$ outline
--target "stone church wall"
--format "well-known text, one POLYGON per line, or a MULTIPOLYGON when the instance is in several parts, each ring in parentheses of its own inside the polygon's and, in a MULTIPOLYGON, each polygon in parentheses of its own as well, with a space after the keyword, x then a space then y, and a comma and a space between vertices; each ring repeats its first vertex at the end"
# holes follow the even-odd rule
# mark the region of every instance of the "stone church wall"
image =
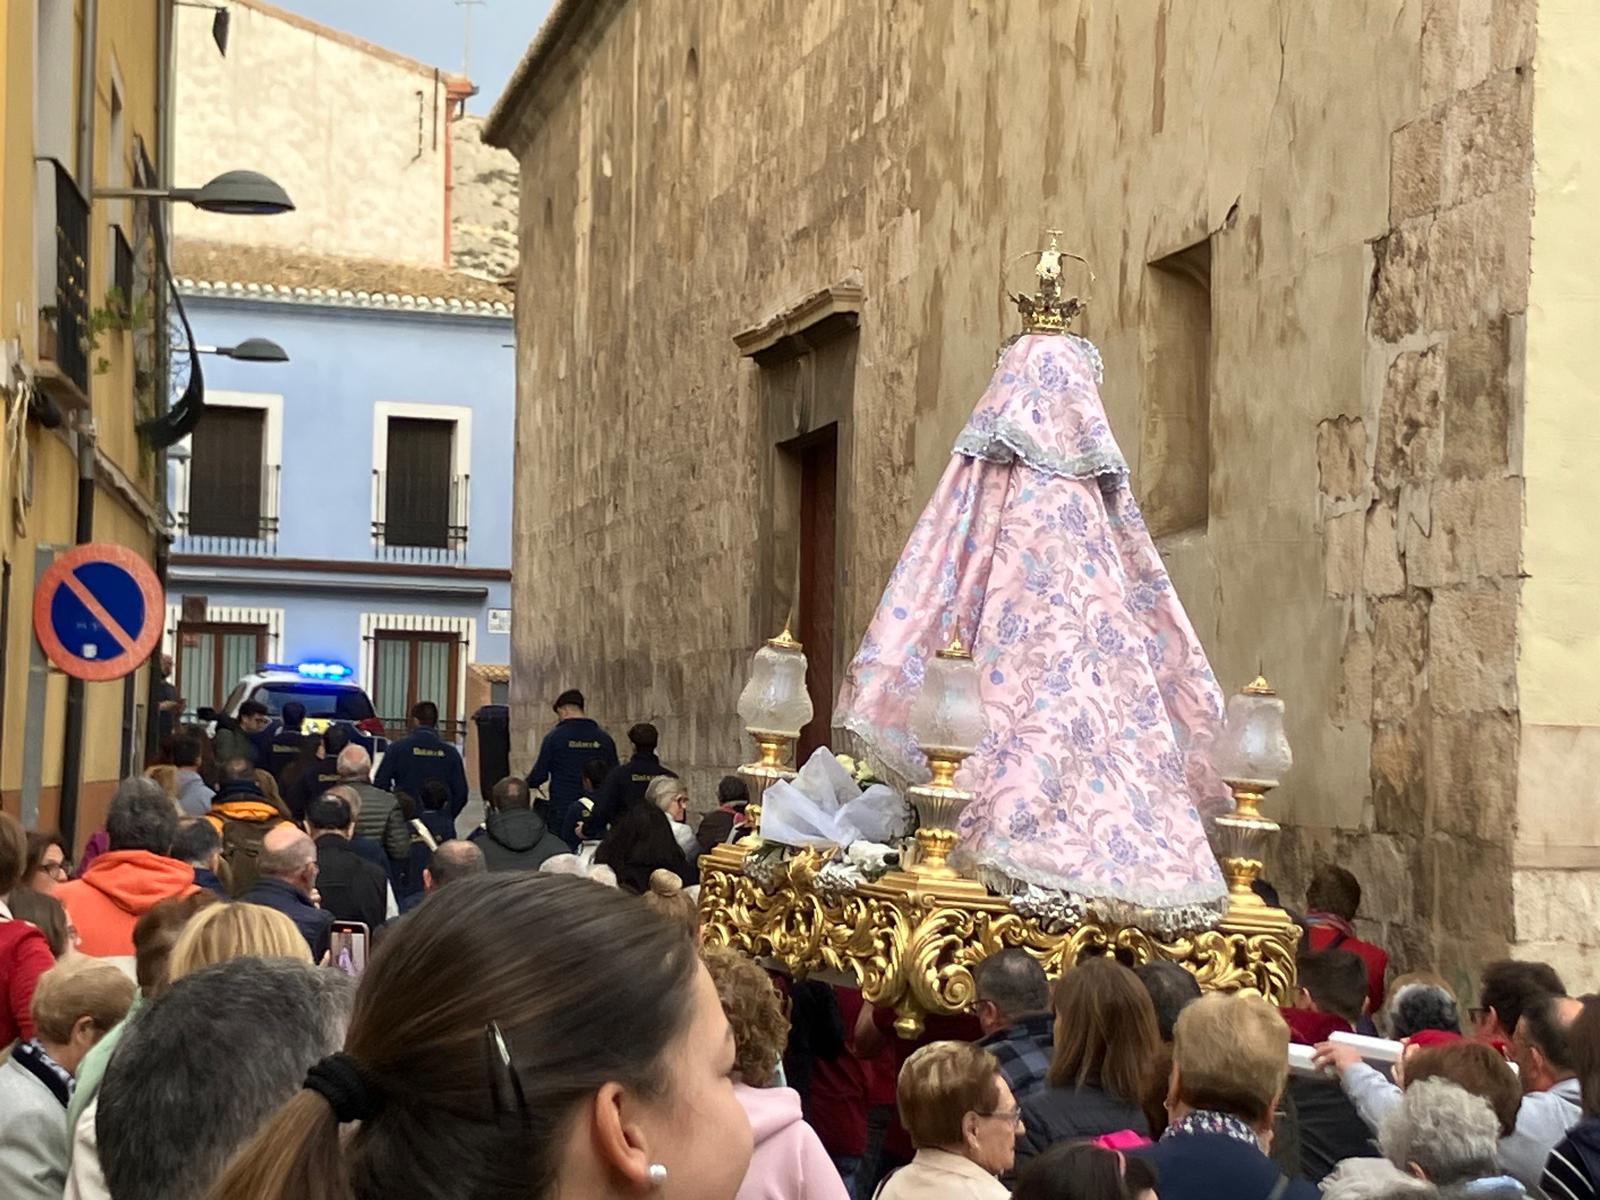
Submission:
POLYGON ((1353 0, 1229 5, 1225 24, 1206 6, 1159 2, 860 4, 838 0, 650 5, 609 0, 593 7, 499 106, 489 132, 522 160, 513 694, 521 753, 527 756, 560 687, 582 686, 617 733, 635 718, 662 722, 664 755, 701 789, 746 753, 733 709, 749 653, 793 603, 781 458, 772 449, 830 403, 842 402, 836 619, 841 670, 1014 320, 1002 295, 1000 266, 1056 227, 1097 273, 1082 329, 1104 352, 1107 409, 1177 586, 1228 691, 1264 669, 1287 699, 1298 764, 1268 808, 1288 826, 1268 870, 1294 902, 1314 861, 1336 857, 1367 881, 1366 915, 1404 963, 1437 963, 1455 979, 1514 940, 1509 842, 1518 796, 1522 349, 1531 257, 1533 0, 1353 0), (734 338, 826 289, 860 293, 849 399, 743 356, 734 338))

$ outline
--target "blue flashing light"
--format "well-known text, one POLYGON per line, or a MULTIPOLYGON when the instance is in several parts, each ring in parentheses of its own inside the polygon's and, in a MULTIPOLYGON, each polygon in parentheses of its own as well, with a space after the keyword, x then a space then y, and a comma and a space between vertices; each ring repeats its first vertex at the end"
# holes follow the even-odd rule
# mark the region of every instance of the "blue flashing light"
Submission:
POLYGON ((343 664, 324 662, 303 662, 295 665, 294 671, 302 677, 321 680, 347 680, 352 674, 352 669, 343 664))

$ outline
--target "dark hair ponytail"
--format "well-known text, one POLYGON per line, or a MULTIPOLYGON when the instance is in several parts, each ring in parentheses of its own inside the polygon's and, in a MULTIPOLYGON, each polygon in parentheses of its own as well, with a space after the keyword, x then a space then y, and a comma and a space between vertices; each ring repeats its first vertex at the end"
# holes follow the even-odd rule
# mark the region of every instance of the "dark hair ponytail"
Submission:
MULTIPOLYGON (((1087 1142, 1063 1143, 1053 1146, 1032 1160, 1020 1174, 1012 1200, 1128 1200, 1135 1194, 1125 1167, 1134 1160, 1124 1158, 1120 1153, 1087 1142)), ((1142 1163, 1135 1173, 1139 1185, 1154 1185, 1154 1173, 1143 1169, 1142 1163)))
POLYGON ((392 1196, 457 1195, 482 1200, 537 1200, 553 1193, 567 1125, 573 1111, 605 1082, 616 1082, 649 1096, 665 1091, 664 1052, 689 1022, 691 982, 699 967, 693 944, 629 896, 583 879, 509 872, 462 879, 434 895, 388 935, 362 978, 345 1047, 372 1092, 377 1112, 344 1141, 330 1102, 317 1092, 301 1091, 238 1155, 212 1193, 212 1200, 372 1200, 392 1196))

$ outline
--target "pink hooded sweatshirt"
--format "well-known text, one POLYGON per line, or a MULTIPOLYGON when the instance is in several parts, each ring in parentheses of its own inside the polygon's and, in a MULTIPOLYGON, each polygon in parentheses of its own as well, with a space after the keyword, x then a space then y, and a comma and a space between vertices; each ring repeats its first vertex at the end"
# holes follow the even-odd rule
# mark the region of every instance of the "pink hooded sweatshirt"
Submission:
POLYGON ((755 1088, 736 1083, 735 1092, 750 1121, 755 1144, 749 1168, 735 1200, 850 1200, 839 1174, 815 1132, 803 1119, 799 1093, 787 1087, 755 1088))

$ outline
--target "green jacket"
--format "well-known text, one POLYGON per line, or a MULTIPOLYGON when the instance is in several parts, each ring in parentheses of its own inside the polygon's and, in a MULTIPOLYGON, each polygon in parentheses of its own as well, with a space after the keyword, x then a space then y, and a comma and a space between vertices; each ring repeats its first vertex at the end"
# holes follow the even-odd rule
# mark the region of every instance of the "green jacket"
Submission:
POLYGON ((219 725, 213 734, 213 750, 216 762, 220 766, 235 758, 243 758, 254 763, 256 758, 256 747, 247 734, 237 728, 227 728, 219 725))

